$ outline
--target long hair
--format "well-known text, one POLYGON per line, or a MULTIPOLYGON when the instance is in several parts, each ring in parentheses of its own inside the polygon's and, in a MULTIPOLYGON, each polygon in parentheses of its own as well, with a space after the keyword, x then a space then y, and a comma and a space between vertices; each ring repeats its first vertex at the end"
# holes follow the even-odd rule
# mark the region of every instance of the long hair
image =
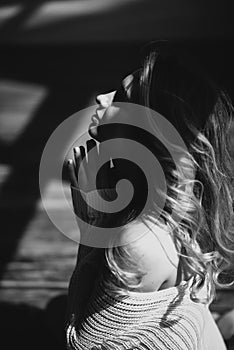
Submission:
MULTIPOLYGON (((167 183, 166 201, 159 224, 170 230, 176 247, 181 259, 184 275, 190 277, 194 276, 191 297, 194 301, 202 301, 198 291, 206 283, 208 292, 204 302, 211 302, 215 294, 215 286, 227 285, 227 280, 222 278, 231 265, 234 249, 233 222, 232 177, 230 152, 228 148, 228 135, 233 117, 233 107, 227 94, 216 86, 206 75, 185 57, 155 49, 151 49, 145 58, 142 66, 135 81, 135 102, 158 112, 173 124, 183 139, 187 147, 180 162, 175 168, 171 163, 171 159, 164 158, 164 170, 167 183)), ((139 285, 144 272, 137 270, 132 261, 125 246, 108 248, 105 252, 107 264, 117 287, 114 292, 122 296, 124 287, 135 288, 139 285), (129 266, 126 270, 126 260, 129 266)), ((143 213, 138 219, 143 220, 148 219, 152 220, 157 209, 153 202, 150 210, 143 213)), ((160 158, 160 149, 156 149, 156 153, 160 158)))

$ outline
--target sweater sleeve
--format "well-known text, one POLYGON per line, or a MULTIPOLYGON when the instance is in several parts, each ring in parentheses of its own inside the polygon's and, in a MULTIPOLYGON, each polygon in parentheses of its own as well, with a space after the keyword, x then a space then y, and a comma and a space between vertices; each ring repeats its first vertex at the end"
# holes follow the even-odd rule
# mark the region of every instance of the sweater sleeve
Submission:
MULTIPOLYGON (((77 319, 83 311, 88 300, 92 292, 95 281, 102 265, 102 260, 104 252, 103 249, 88 246, 80 243, 79 245, 76 265, 70 280, 68 297, 67 318, 67 323, 74 313, 77 319)), ((105 205, 114 197, 116 193, 114 189, 104 189, 100 190, 100 194, 108 201, 99 200, 100 196, 96 194, 96 191, 85 192, 75 187, 71 186, 71 191, 74 211, 77 216, 77 220, 80 231, 85 230, 91 225, 95 224, 98 225, 103 219, 101 215, 97 214, 93 207, 100 207, 102 211, 105 211, 105 205)))

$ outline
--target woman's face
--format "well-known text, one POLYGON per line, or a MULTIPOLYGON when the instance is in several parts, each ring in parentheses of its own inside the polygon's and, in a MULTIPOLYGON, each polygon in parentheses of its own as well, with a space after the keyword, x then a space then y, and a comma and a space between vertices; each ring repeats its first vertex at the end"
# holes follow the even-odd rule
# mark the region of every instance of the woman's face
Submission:
MULTIPOLYGON (((89 127, 89 132, 92 137, 98 140, 97 127, 100 125, 110 122, 119 122, 119 108, 113 107, 113 102, 137 103, 136 96, 136 90, 137 86, 136 81, 138 76, 137 72, 129 75, 121 81, 120 87, 116 90, 105 94, 101 94, 96 97, 96 101, 98 105, 96 112, 91 118, 92 122, 89 127)), ((125 122, 131 123, 131 120, 125 119, 125 122)), ((131 117, 126 115, 125 115, 127 119, 131 117)))

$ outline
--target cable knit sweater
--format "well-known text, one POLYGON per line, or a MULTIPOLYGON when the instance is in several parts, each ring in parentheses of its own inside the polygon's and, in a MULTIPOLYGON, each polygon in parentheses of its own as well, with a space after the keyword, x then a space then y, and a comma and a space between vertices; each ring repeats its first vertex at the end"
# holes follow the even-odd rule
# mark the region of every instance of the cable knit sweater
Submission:
MULTIPOLYGON (((67 333, 67 344, 69 349, 74 350, 200 350, 225 350, 226 346, 209 310, 207 305, 193 302, 190 297, 190 288, 192 281, 184 282, 177 286, 153 292, 131 292, 120 298, 113 296, 107 282, 108 274, 102 274, 104 251, 81 246, 78 257, 78 261, 69 286, 67 333)), ((80 211, 79 191, 73 189, 73 203, 80 211)))
MULTIPOLYGON (((68 349, 86 350, 90 349, 95 350, 122 350, 126 349, 131 350, 162 350, 225 350, 226 348, 218 329, 207 306, 200 303, 193 302, 190 298, 190 289, 191 281, 187 282, 183 282, 178 286, 159 291, 146 293, 132 292, 120 299, 112 295, 105 281, 98 279, 97 282, 84 310, 83 317, 77 322, 77 309, 74 303, 71 310, 67 330, 68 349)), ((92 266, 85 263, 82 268, 75 271, 72 290, 77 287, 82 288, 82 280, 77 286, 77 282, 83 271, 87 272, 86 268, 92 266)), ((75 296, 73 302, 77 300, 75 296)))

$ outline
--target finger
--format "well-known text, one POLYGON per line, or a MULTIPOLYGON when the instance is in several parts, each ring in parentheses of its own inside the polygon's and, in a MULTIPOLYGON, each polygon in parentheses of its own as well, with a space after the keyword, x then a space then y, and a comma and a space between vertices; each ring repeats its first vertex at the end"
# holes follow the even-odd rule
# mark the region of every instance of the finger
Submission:
POLYGON ((92 140, 88 140, 86 144, 87 146, 88 165, 88 172, 87 176, 91 186, 95 188, 95 175, 97 171, 98 156, 98 152, 97 145, 95 140, 91 139, 92 140))
POLYGON ((80 146, 79 148, 80 152, 80 154, 82 161, 85 160, 86 160, 86 154, 85 147, 84 146, 80 146))
POLYGON ((78 173, 81 166, 84 168, 84 167, 86 164, 87 163, 86 158, 85 148, 82 146, 78 147, 76 147, 73 149, 75 161, 76 169, 76 174, 78 177, 78 173))
POLYGON ((78 176, 78 172, 82 161, 80 152, 80 148, 79 147, 75 147, 73 150, 75 163, 75 172, 77 178, 78 176))
POLYGON ((78 183, 80 189, 85 190, 86 188, 87 183, 86 166, 86 161, 85 150, 83 146, 79 146, 81 147, 76 147, 73 149, 74 153, 75 163, 76 163, 75 172, 76 179, 78 183))
POLYGON ((72 186, 77 187, 78 187, 78 184, 75 173, 75 169, 74 164, 72 159, 68 159, 67 164, 68 172, 70 180, 72 186))
POLYGON ((80 154, 81 160, 80 169, 82 177, 82 181, 84 181, 84 185, 87 186, 88 184, 88 170, 87 163, 86 150, 84 146, 80 146, 79 148, 80 150, 80 154))

